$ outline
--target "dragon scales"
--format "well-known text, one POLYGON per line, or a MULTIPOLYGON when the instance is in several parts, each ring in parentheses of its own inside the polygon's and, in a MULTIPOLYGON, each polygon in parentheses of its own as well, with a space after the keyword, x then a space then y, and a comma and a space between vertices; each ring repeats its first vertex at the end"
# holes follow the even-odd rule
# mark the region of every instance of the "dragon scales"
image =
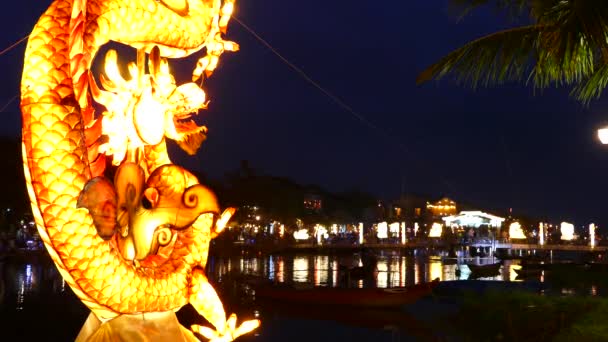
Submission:
MULTIPOLYGON (((207 55, 199 61, 192 79, 212 73, 223 50, 236 50, 236 44, 221 40, 234 5, 231 0, 142 0, 55 0, 38 22, 30 35, 25 55, 21 89, 22 145, 27 186, 38 231, 54 263, 73 291, 92 312, 78 338, 92 340, 120 334, 117 330, 118 324, 104 330, 104 326, 120 320, 138 320, 137 315, 172 320, 172 313, 190 302, 217 330, 194 325, 191 330, 211 339, 230 340, 256 328, 260 321, 247 321, 237 327, 235 314, 227 320, 221 301, 203 273, 210 239, 222 230, 234 210, 220 212, 215 196, 186 170, 171 164, 166 152, 165 138, 175 139, 187 152, 194 153, 204 138, 205 129, 187 120, 190 114, 205 106, 204 93, 192 83, 177 87, 168 71, 166 58, 184 57, 206 48, 207 55), (101 74, 102 87, 98 87, 90 71, 92 61, 99 48, 110 40, 137 48, 137 63, 128 66, 132 79, 128 82, 111 73, 117 58, 111 50, 106 57, 106 79, 101 74), (113 182, 104 177, 107 157, 117 167, 113 182), (95 114, 94 101, 106 108, 102 115, 95 114), (132 132, 117 141, 116 130, 132 132), (126 123, 129 127, 115 127, 116 122, 126 123), (144 72, 147 53, 149 73, 144 72)), ((180 326, 178 333, 191 340, 195 335, 180 326)))

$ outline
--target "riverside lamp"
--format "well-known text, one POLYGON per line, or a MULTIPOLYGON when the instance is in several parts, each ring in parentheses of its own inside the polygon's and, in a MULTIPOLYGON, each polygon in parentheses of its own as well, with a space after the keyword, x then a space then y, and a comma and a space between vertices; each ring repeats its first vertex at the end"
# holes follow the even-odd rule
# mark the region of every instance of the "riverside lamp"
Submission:
POLYGON ((608 127, 605 127, 597 130, 598 137, 601 143, 604 144, 608 144, 608 127))

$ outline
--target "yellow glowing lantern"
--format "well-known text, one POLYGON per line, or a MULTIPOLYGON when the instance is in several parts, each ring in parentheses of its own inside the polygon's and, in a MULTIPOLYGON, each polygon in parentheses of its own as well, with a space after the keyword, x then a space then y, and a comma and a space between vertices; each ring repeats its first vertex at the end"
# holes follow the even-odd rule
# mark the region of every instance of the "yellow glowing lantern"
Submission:
POLYGON ((520 223, 518 222, 512 222, 509 226, 509 235, 511 239, 525 239, 526 237, 524 233, 520 223))
POLYGON ((206 128, 197 126, 190 117, 206 106, 205 92, 195 83, 177 84, 170 72, 167 58, 180 58, 205 50, 206 54, 193 72, 194 79, 209 75, 215 70, 223 51, 238 51, 238 45, 222 38, 234 7, 233 0, 142 0, 127 2, 120 0, 55 0, 42 16, 30 34, 25 56, 21 89, 24 171, 37 229, 52 259, 67 283, 92 312, 76 340, 195 340, 194 332, 216 341, 232 340, 254 329, 261 323, 257 320, 248 320, 237 326, 236 315, 226 316, 222 303, 204 273, 210 240, 222 231, 234 212, 231 208, 221 211, 215 195, 188 171, 171 163, 165 144, 165 139, 174 139, 187 153, 194 154, 205 138, 206 128), (100 47, 110 40, 137 49, 137 60, 129 64, 127 80, 120 75, 117 52, 111 50, 106 54, 104 74, 99 76, 99 86, 91 70, 92 61, 100 47), (192 325, 191 331, 179 325, 174 312, 189 303, 215 328, 192 325), (113 181, 104 176, 107 157, 117 167, 113 181))

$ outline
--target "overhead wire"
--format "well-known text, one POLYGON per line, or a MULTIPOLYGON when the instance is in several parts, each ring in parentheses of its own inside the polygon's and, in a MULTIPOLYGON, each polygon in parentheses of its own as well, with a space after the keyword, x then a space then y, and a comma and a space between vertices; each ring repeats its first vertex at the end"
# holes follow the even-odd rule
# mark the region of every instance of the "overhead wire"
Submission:
POLYGON ((17 98, 19 94, 17 93, 0 109, 0 113, 3 113, 8 106, 17 99, 17 98))
MULTIPOLYGON (((14 48, 16 47, 29 38, 29 35, 25 36, 9 46, 1 51, 0 52, 0 56, 1 56, 10 51, 14 48)), ((9 105, 16 100, 19 95, 19 93, 17 93, 6 103, 1 107, 0 112, 0 113, 4 112, 9 105)))
POLYGON ((8 47, 0 51, 0 56, 8 52, 20 44, 24 41, 29 38, 29 35, 26 35, 26 36, 20 39, 8 47))
MULTIPOLYGON (((276 50, 273 46, 237 17, 233 15, 232 18, 261 43, 280 59, 280 60, 287 65, 305 80, 316 88, 335 103, 370 128, 378 133, 386 139, 390 140, 394 143, 405 153, 409 155, 413 155, 411 151, 401 142, 393 136, 380 127, 371 122, 338 97, 323 87, 300 68, 286 58, 276 50)), ((29 35, 26 35, 0 52, 0 57, 8 52, 29 38, 29 35)), ((16 93, 0 110, 2 112, 19 96, 16 93)), ((441 182, 452 191, 454 191, 453 186, 445 178, 440 177, 441 182)))
MULTIPOLYGON (((336 104, 352 115, 364 124, 378 133, 385 138, 396 144, 405 154, 413 156, 413 154, 404 144, 389 133, 377 125, 371 122, 362 115, 356 111, 349 105, 328 90, 323 87, 309 76, 301 69, 281 54, 267 41, 263 38, 236 16, 233 14, 231 18, 239 24, 256 39, 305 80, 316 88, 329 98, 336 104)), ((440 175, 440 180, 450 191, 455 192, 453 185, 440 175)))

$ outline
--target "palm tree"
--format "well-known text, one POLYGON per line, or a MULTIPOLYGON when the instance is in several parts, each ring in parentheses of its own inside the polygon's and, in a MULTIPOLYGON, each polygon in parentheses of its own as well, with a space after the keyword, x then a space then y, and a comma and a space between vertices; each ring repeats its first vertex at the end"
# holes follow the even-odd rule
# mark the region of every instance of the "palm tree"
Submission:
POLYGON ((464 9, 465 14, 477 7, 484 5, 495 5, 499 10, 508 12, 514 23, 528 17, 529 24, 497 32, 474 40, 448 54, 422 72, 417 79, 418 84, 434 79, 438 80, 449 74, 455 75, 458 81, 475 87, 503 83, 509 81, 522 81, 533 84, 537 88, 545 88, 551 85, 566 86, 571 87, 571 94, 585 103, 599 97, 608 83, 608 1, 604 0, 451 0, 452 4, 464 9))

